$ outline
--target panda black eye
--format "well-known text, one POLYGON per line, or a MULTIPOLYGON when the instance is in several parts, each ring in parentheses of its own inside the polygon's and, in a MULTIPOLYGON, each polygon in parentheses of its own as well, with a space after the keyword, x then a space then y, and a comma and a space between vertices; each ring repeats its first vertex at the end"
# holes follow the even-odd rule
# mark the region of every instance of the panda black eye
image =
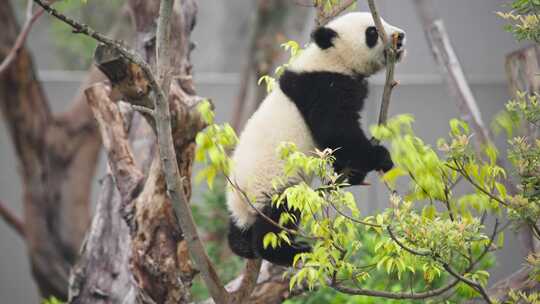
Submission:
POLYGON ((365 33, 366 37, 365 36, 366 43, 368 47, 372 48, 377 44, 378 40, 378 33, 376 27, 372 26, 367 28, 365 33))

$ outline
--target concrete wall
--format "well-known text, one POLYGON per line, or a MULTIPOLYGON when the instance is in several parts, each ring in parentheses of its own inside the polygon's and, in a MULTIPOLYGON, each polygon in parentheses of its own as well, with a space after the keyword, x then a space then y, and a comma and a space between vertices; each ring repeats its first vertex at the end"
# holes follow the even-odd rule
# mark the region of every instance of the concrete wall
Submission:
MULTIPOLYGON (((453 44, 466 72, 486 122, 500 109, 509 97, 504 74, 504 55, 520 47, 510 35, 502 30, 503 22, 493 12, 504 9, 502 0, 462 0, 444 1, 435 1, 444 19, 453 44)), ((232 105, 238 90, 238 75, 246 56, 248 29, 253 1, 228 0, 224 1, 199 1, 200 11, 194 38, 198 45, 193 57, 199 94, 213 99, 216 104, 218 121, 227 121, 231 116, 232 105)), ((416 131, 429 143, 434 144, 437 138, 448 134, 448 120, 459 115, 454 102, 441 80, 426 43, 411 1, 379 0, 381 12, 385 19, 407 31, 408 55, 405 61, 398 66, 396 78, 402 83, 394 92, 389 114, 412 113, 416 118, 416 131)), ((30 273, 25 243, 0 219, 0 303, 37 303, 39 298, 30 273)), ((78 88, 78 82, 83 74, 59 72, 61 58, 56 56, 45 17, 40 21, 31 34, 30 44, 54 111, 59 111, 65 108, 78 88)), ((21 186, 17 171, 16 158, 3 119, 0 124, 0 197, 12 210, 21 215, 21 186)), ((500 278, 517 268, 522 262, 516 258, 520 252, 520 245, 512 234, 508 234, 506 249, 499 254, 501 267, 493 271, 493 279, 500 278)), ((365 214, 384 207, 384 191, 372 181, 372 187, 355 190, 358 202, 365 214)), ((371 93, 364 116, 366 126, 376 121, 382 86, 382 78, 379 74, 372 80, 371 93)), ((98 190, 97 179, 104 174, 103 156, 94 187, 94 201, 98 190)), ((360 0, 359 9, 366 10, 366 3, 360 0)))

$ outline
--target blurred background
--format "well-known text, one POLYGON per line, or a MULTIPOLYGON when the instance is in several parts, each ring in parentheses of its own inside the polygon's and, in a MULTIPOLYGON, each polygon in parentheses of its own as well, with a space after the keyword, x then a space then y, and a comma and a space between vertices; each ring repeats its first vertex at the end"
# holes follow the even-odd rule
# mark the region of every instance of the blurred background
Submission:
MULTIPOLYGON (((196 45, 192 58, 198 95, 211 98, 216 106, 217 121, 232 121, 235 101, 239 93, 243 70, 250 54, 250 43, 255 15, 255 1, 237 0, 218 1, 200 0, 198 18, 192 38, 196 45)), ((521 47, 510 34, 503 30, 504 21, 494 13, 505 9, 503 0, 485 0, 479 1, 459 0, 447 1, 435 1, 480 108, 486 123, 501 109, 510 97, 504 65, 506 55, 521 47)), ((456 104, 440 75, 427 44, 416 12, 410 1, 378 0, 383 19, 407 31, 407 58, 397 67, 396 78, 401 83, 394 91, 389 114, 410 113, 416 117, 415 128, 419 137, 432 144, 448 133, 448 119, 459 116, 456 104)), ((60 111, 68 107, 90 65, 94 46, 93 42, 79 36, 71 35, 66 27, 44 15, 33 28, 27 43, 34 57, 38 72, 54 111, 60 111)), ((25 243, 0 219, 0 303, 38 303, 39 296, 31 275, 25 243)), ((11 210, 22 216, 22 187, 17 171, 17 159, 3 120, 0 120, 0 197, 11 210)), ((103 31, 109 30, 118 13, 110 14, 103 13, 99 6, 106 5, 117 9, 122 6, 114 1, 90 1, 82 8, 79 3, 71 8, 66 4, 67 13, 82 18, 103 31)), ((312 8, 297 6, 284 12, 283 22, 287 22, 290 32, 283 33, 284 37, 306 43, 314 25, 312 8)), ((499 252, 498 263, 504 266, 494 268, 491 280, 496 280, 518 268, 525 251, 515 236, 510 231, 506 237, 506 248, 499 252)), ((372 186, 355 189, 357 201, 364 213, 371 213, 387 206, 377 182, 371 181, 372 186)), ((371 93, 363 116, 365 128, 376 121, 383 84, 383 75, 379 74, 370 80, 371 93)), ((99 167, 93 184, 92 201, 95 202, 99 191, 98 180, 104 174, 106 158, 101 154, 99 167)), ((24 19, 25 1, 12 1, 20 13, 20 24, 24 19)), ((194 204, 201 199, 202 185, 194 188, 194 204)), ((248 91, 248 101, 256 99, 257 89, 248 91)), ((360 0, 357 9, 367 11, 365 2, 360 0)))

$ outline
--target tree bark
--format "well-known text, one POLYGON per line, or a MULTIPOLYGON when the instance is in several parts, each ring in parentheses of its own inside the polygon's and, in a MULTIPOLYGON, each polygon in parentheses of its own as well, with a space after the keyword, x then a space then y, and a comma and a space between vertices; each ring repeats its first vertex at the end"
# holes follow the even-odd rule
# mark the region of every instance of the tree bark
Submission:
POLYGON ((300 34, 304 30, 306 18, 308 14, 308 10, 299 6, 293 2, 285 0, 256 0, 255 15, 253 19, 246 64, 242 72, 239 92, 234 106, 231 124, 235 130, 240 130, 244 122, 258 107, 267 94, 265 86, 256 84, 263 75, 273 75, 276 64, 287 55, 280 45, 290 39, 301 39, 300 34), (251 102, 247 102, 249 97, 251 97, 251 102))
MULTIPOLYGON (((100 83, 85 91, 99 125, 112 174, 119 193, 117 201, 106 198, 103 205, 117 207, 108 209, 109 219, 111 212, 116 212, 111 218, 122 216, 127 224, 131 248, 129 264, 136 295, 124 289, 124 300, 130 301, 134 298, 143 303, 188 303, 190 299, 189 287, 196 272, 191 263, 188 251, 168 196, 159 158, 153 154, 146 154, 144 160, 152 164, 144 175, 134 158, 134 149, 141 150, 133 141, 129 141, 123 120, 131 119, 119 110, 118 100, 122 99, 130 104, 148 107, 144 112, 146 120, 153 125, 151 110, 153 106, 149 83, 140 67, 125 58, 108 46, 98 46, 95 58, 99 69, 105 73, 111 82, 112 87, 100 83)), ((177 1, 172 16, 171 46, 172 50, 173 83, 170 88, 169 103, 172 114, 171 122, 179 172, 185 177, 184 190, 188 198, 192 195, 190 179, 195 145, 194 141, 196 133, 204 127, 193 106, 203 99, 194 94, 189 57, 192 46, 189 37, 195 23, 196 6, 194 0, 177 1)), ((136 45, 140 54, 155 68, 156 23, 160 1, 129 0, 130 13, 136 30, 136 45)), ((95 289, 102 290, 103 286, 91 272, 73 276, 85 284, 82 292, 74 288, 74 296, 78 295, 79 303, 94 303, 95 289)), ((91 258, 101 251, 102 245, 85 247, 85 260, 77 269, 101 269, 115 260, 114 251, 107 252, 108 257, 97 260, 91 258)), ((122 230, 115 236, 105 234, 106 228, 95 219, 97 229, 92 229, 88 239, 95 245, 108 240, 114 245, 122 242, 122 230)), ((123 296, 106 283, 104 289, 114 294, 103 303, 114 303, 123 296)), ((112 284, 128 284, 109 275, 106 281, 112 284)), ((127 267, 120 265, 123 272, 127 267)), ((144 122, 148 132, 150 127, 144 122)), ((152 140, 151 147, 156 148, 152 140)))
MULTIPOLYGON (((8 128, 19 162, 20 174, 23 184, 24 220, 27 246, 33 274, 42 296, 46 297, 53 295, 63 299, 67 298, 67 286, 69 270, 76 258, 80 244, 90 221, 89 208, 89 195, 101 141, 92 116, 83 96, 77 96, 71 109, 56 116, 52 113, 40 83, 35 74, 32 58, 27 48, 22 48, 15 60, 0 77, 0 107, 8 128)), ((15 42, 19 30, 10 1, 5 1, 0 7, 0 62, 4 58, 15 42)), ((96 73, 91 73, 91 78, 98 77, 96 73)))

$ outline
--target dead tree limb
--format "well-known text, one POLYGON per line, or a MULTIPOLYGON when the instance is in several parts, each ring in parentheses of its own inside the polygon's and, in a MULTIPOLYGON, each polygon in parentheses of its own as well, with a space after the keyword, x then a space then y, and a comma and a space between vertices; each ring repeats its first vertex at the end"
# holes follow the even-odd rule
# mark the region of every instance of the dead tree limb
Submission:
POLYGON ((20 50, 23 46, 29 33, 30 33, 32 26, 38 18, 45 12, 41 9, 33 13, 33 0, 28 0, 26 11, 26 19, 24 24, 12 48, 7 55, 0 64, 0 75, 13 63, 20 50))
POLYGON ((415 7, 421 21, 427 41, 435 60, 440 68, 443 76, 447 82, 450 88, 450 92, 457 100, 462 119, 468 122, 474 131, 477 146, 480 147, 491 141, 489 132, 484 123, 476 101, 458 59, 452 46, 443 22, 437 14, 432 0, 414 0, 415 7))
POLYGON ((7 206, 0 199, 0 217, 12 228, 21 236, 24 238, 25 237, 25 233, 24 222, 16 216, 13 212, 9 210, 7 206))

